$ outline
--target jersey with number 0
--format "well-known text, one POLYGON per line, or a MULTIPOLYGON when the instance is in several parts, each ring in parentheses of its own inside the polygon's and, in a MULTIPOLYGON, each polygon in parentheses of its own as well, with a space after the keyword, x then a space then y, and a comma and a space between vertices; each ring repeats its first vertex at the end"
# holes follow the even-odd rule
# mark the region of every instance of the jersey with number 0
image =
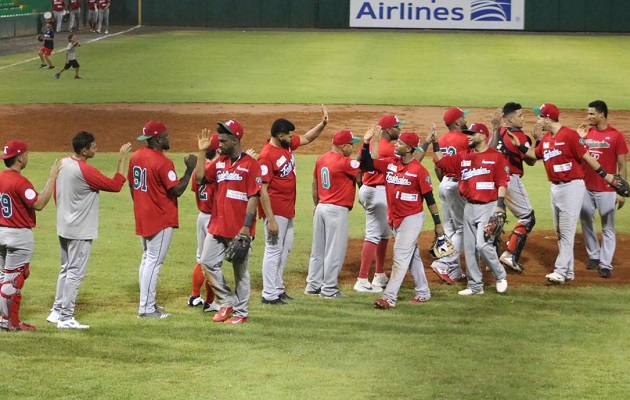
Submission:
POLYGON ((587 151, 585 142, 575 130, 562 126, 558 132, 553 136, 551 132, 547 132, 542 138, 535 150, 536 157, 543 160, 549 181, 554 182, 568 182, 575 179, 583 179, 584 173, 580 164, 583 156, 587 151))
POLYGON ((316 161, 313 175, 317 182, 318 203, 332 204, 345 207, 351 210, 354 204, 356 190, 356 177, 360 171, 359 166, 359 161, 346 157, 339 153, 331 151, 319 157, 316 161))
POLYGON ((505 156, 507 164, 510 170, 510 174, 516 174, 523 176, 524 172, 523 163, 525 156, 511 141, 509 136, 508 131, 516 137, 518 138, 519 142, 528 148, 531 146, 531 139, 523 132, 520 129, 516 128, 501 127, 499 131, 499 140, 497 146, 497 150, 501 152, 505 156))
POLYGON ((61 237, 68 239, 92 240, 98 238, 99 214, 99 191, 120 192, 125 182, 125 177, 117 172, 112 179, 104 176, 98 169, 84 161, 71 156, 61 160, 62 166, 55 183, 55 201, 57 208, 57 234, 61 237))
MULTIPOLYGON (((215 184, 206 183, 199 186, 196 182, 196 176, 194 171, 191 178, 192 183, 191 185, 191 189, 195 194, 195 198, 198 210, 203 213, 211 215, 212 214, 214 198, 215 188, 215 184)), ((206 170, 211 163, 211 161, 206 161, 205 166, 206 170)))
MULTIPOLYGON (((264 146, 258 159, 261 168, 262 182, 268 184, 267 191, 270 197, 272 210, 275 215, 284 217, 290 219, 295 216, 296 187, 295 160, 292 152, 300 146, 301 138, 297 135, 293 135, 289 149, 275 146, 268 141, 264 146)), ((260 216, 264 218, 264 212, 260 206, 259 209, 260 216)))
MULTIPOLYGON (((604 130, 600 131, 595 127, 590 128, 584 141, 588 147, 589 154, 599 162, 606 172, 613 173, 617 173, 617 156, 628 154, 628 149, 625 138, 622 133, 609 124, 604 130)), ((583 163, 584 179, 587 190, 603 192, 606 191, 610 192, 615 190, 591 168, 585 163, 583 163)))
POLYGON ((179 184, 173 162, 160 151, 145 147, 134 152, 130 159, 127 179, 132 189, 136 227, 136 234, 146 238, 154 235, 167 227, 178 228, 178 211, 177 198, 168 196, 167 191, 179 184))
MULTIPOLYGON (((362 176, 362 184, 370 186, 376 186, 385 184, 385 179, 384 174, 376 170, 373 171, 365 172, 362 176)), ((378 158, 381 159, 395 157, 395 148, 393 144, 389 141, 383 138, 379 139, 379 151, 378 158)), ((372 141, 370 141, 370 150, 371 152, 372 141)))
MULTIPOLYGON (((438 138, 438 144, 442 153, 445 158, 456 155, 458 153, 462 152, 466 152, 469 150, 468 143, 468 135, 465 134, 459 131, 450 131, 438 138)), ((445 171, 444 176, 455 177, 456 175, 452 173, 445 171)))
MULTIPOLYGON (((262 184, 260 165, 255 159, 243 152, 238 159, 234 162, 226 155, 220 157, 205 169, 205 180, 211 184, 216 183, 214 208, 209 227, 210 234, 227 238, 233 238, 237 236, 245 219, 249 198, 259 195, 262 184)), ((255 236, 255 224, 251 225, 250 236, 255 236)))
POLYGON ((459 190, 462 196, 468 201, 482 203, 487 203, 498 200, 498 187, 507 187, 509 180, 509 168, 503 155, 498 151, 490 147, 485 151, 480 153, 472 149, 468 151, 458 153, 453 157, 444 157, 435 164, 452 174, 459 179, 459 190))
POLYGON ((429 173, 423 165, 415 159, 404 165, 399 157, 390 157, 388 158, 374 160, 374 166, 384 177, 387 199, 389 225, 397 228, 402 222, 405 217, 420 213, 423 209, 423 201, 424 195, 432 191, 433 189, 429 173))
POLYGON ((38 199, 38 195, 30 181, 18 172, 10 168, 0 172, 0 226, 15 228, 31 228, 36 226, 36 218, 33 206, 38 199))

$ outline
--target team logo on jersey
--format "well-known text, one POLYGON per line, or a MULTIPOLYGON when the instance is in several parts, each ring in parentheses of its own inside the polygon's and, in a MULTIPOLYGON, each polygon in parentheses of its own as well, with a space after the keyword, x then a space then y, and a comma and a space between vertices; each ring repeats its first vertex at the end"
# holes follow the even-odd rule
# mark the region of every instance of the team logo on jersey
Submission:
POLYGON ((32 200, 36 197, 37 193, 32 189, 31 190, 30 188, 25 191, 24 195, 27 200, 32 200))
POLYGON ((390 163, 389 165, 388 163, 387 170, 394 172, 397 172, 398 169, 396 164, 390 163))
POLYGON ((221 162, 216 162, 216 167, 217 169, 221 169, 225 168, 226 165, 224 161, 219 161, 221 162))
POLYGON ((490 170, 484 167, 478 167, 480 168, 463 169, 461 172, 461 178, 462 180, 466 180, 479 176, 487 175, 492 174, 490 170))
POLYGON ((258 185, 262 185, 262 178, 260 177, 256 177, 256 179, 255 180, 258 185))
POLYGON ((563 153, 561 150, 557 149, 554 149, 550 150, 544 150, 543 153, 543 161, 545 162, 555 157, 562 155, 563 153))
POLYGON ((431 179, 431 178, 428 174, 425 179, 426 180, 424 181, 430 185, 432 184, 431 179))
POLYGON ((387 183, 395 185, 406 186, 411 186, 411 181, 405 177, 403 176, 399 176, 394 173, 390 172, 387 172, 385 179, 387 183))
POLYGON ((223 171, 217 173, 217 183, 219 183, 225 181, 242 181, 243 177, 239 174, 236 172, 223 171))
MULTIPOLYGON (((280 168, 279 173, 279 177, 283 178, 289 175, 294 171, 295 163, 293 155, 292 155, 290 160, 280 168)), ((283 158, 286 162, 286 158, 283 155, 282 160, 283 158)))
POLYGON ((175 181, 177 180, 177 176, 175 172, 176 171, 169 171, 167 175, 169 180, 174 182, 175 181))
POLYGON ((350 162, 350 166, 354 169, 358 169, 360 165, 360 162, 356 160, 351 160, 350 162))
POLYGON ((510 172, 509 166, 505 166, 504 169, 504 170, 506 173, 507 174, 511 173, 510 172))
POLYGON ((460 164, 461 167, 470 167, 472 165, 472 161, 470 160, 462 160, 460 164))
POLYGON ((585 144, 591 149, 605 148, 609 148, 611 147, 610 143, 605 140, 609 140, 611 139, 607 137, 607 138, 603 140, 585 139, 585 144))

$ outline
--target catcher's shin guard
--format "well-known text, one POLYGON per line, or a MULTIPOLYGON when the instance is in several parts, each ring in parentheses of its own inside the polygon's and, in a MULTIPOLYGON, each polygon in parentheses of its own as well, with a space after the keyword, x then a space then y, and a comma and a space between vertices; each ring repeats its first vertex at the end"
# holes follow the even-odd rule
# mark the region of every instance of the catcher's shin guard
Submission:
POLYGON ((30 273, 29 265, 28 263, 23 266, 13 271, 4 270, 5 280, 8 276, 8 281, 2 283, 0 287, 0 314, 8 321, 7 330, 14 330, 18 328, 20 324, 19 311, 21 303, 21 290, 24 285, 24 281, 29 277, 30 273))
POLYGON ((507 249, 512 253, 514 262, 518 262, 521 253, 525 245, 527 238, 529 234, 532 230, 534 226, 536 221, 533 209, 530 214, 523 218, 523 222, 518 222, 511 235, 508 241, 507 249))

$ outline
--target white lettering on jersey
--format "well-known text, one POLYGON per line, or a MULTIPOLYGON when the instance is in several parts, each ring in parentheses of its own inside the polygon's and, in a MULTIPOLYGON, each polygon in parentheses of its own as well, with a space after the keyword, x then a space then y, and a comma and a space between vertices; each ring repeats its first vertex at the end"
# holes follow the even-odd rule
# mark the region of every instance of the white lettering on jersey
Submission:
POLYGON ((561 150, 557 149, 554 149, 550 150, 545 150, 543 153, 543 161, 545 162, 555 157, 562 155, 563 153, 561 150))
POLYGON ((495 188, 495 183, 493 182, 476 182, 476 189, 479 190, 494 190, 495 188))
POLYGON ((405 201, 410 201, 414 202, 418 201, 418 194, 406 193, 401 193, 400 198, 400 200, 405 201))
POLYGON ((482 160, 482 164, 489 164, 493 165, 497 163, 494 161, 490 161, 482 160))
POLYGON ((570 171, 572 168, 572 162, 567 162, 569 163, 554 165, 553 168, 554 172, 563 172, 570 171))
POLYGON ((403 176, 398 176, 391 172, 387 172, 385 179, 387 183, 396 185, 407 186, 411 186, 411 181, 406 178, 403 176))
POLYGON ((466 180, 479 176, 492 174, 490 170, 484 167, 480 167, 478 168, 466 169, 462 170, 461 174, 461 178, 462 180, 466 180))
POLYGON ((248 201, 248 198, 246 193, 229 189, 228 189, 226 193, 226 198, 228 198, 243 201, 248 201))
POLYGON ((409 172, 405 172, 404 176, 405 175, 406 176, 417 177, 417 174, 414 174, 409 172))
POLYGON ((242 181, 243 177, 239 174, 235 172, 224 171, 222 172, 217 173, 217 183, 219 183, 223 181, 242 181))
POLYGON ((237 166, 236 169, 244 172, 248 172, 250 171, 246 168, 239 166, 237 166))

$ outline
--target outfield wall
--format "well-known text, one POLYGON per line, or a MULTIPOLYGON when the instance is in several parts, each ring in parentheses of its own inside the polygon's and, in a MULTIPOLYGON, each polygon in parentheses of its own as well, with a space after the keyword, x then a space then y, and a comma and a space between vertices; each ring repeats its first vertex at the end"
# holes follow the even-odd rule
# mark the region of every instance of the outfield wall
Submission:
MULTIPOLYGON (((155 26, 183 26, 217 28, 297 28, 346 29, 351 26, 350 3, 357 0, 158 0, 142 0, 142 25, 155 26)), ((521 0, 525 2, 524 31, 557 32, 630 32, 630 8, 627 0, 521 0)), ((112 2, 111 18, 112 24, 136 25, 138 18, 138 0, 116 0, 112 2)), ((436 8, 446 8, 457 0, 371 0, 376 8, 380 2, 395 5, 404 4, 411 4, 436 8)), ((450 26, 446 24, 444 29, 459 29, 456 25, 450 26)), ((507 1, 516 4, 517 0, 507 1)))

